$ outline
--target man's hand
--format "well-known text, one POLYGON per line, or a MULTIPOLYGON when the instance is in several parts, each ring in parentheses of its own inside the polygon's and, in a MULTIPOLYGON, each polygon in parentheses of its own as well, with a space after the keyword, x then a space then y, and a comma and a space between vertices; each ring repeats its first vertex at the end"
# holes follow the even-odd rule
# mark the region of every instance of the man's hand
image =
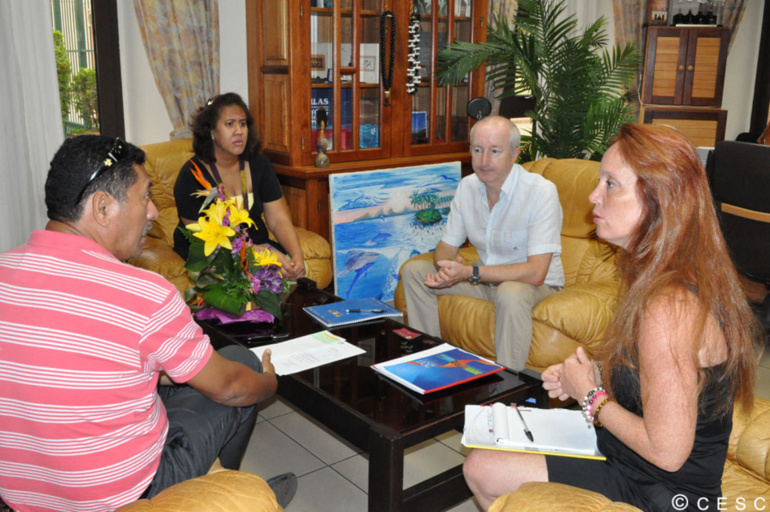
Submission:
POLYGON ((263 373, 275 374, 275 370, 274 366, 271 361, 271 349, 266 349, 262 356, 262 361, 263 373))
POLYGON ((458 256, 455 261, 449 260, 442 260, 435 263, 438 268, 438 272, 434 274, 428 274, 426 281, 424 282, 425 286, 433 288, 447 288, 453 286, 459 282, 467 280, 472 273, 472 267, 462 264, 462 257, 458 256))

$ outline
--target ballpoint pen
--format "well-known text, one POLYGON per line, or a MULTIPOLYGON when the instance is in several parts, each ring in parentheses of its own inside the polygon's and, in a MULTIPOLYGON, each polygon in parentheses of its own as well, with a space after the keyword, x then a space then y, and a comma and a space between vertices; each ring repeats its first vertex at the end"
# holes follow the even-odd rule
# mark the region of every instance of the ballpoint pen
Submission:
POLYGON ((528 439, 532 442, 534 442, 534 440, 533 436, 526 423, 521 413, 518 408, 518 406, 515 407, 515 408, 518 415, 521 420, 524 430, 525 433, 528 439))
POLYGON ((347 309, 346 312, 349 313, 360 313, 364 312, 377 313, 382 313, 386 310, 380 309, 347 309))

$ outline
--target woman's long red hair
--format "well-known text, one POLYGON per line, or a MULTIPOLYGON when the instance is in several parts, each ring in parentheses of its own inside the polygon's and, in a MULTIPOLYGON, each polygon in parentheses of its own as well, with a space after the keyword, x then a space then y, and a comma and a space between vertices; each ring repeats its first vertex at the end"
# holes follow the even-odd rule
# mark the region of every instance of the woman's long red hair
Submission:
MULTIPOLYGON (((625 124, 613 143, 621 158, 638 176, 637 189, 643 205, 643 214, 631 237, 628 247, 620 252, 619 265, 623 295, 608 333, 605 358, 609 367, 620 364, 634 367, 641 320, 646 307, 653 299, 672 291, 696 291, 699 309, 692 342, 694 361, 704 341, 704 329, 709 316, 713 316, 722 328, 728 350, 724 383, 728 385, 732 396, 750 409, 753 398, 758 349, 761 331, 741 288, 718 222, 704 169, 696 149, 681 133, 671 127, 634 124, 625 124)), ((719 414, 729 412, 731 403, 720 404, 719 414)))

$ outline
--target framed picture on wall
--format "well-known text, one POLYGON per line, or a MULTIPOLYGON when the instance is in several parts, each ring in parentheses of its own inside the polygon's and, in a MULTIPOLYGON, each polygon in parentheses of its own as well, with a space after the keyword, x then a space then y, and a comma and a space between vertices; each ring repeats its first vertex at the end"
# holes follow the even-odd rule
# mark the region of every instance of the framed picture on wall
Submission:
POLYGON ((660 11, 656 10, 651 12, 651 18, 647 24, 654 25, 668 25, 668 11, 660 11))
POLYGON ((669 0, 647 0, 646 11, 646 25, 663 25, 667 24, 669 7, 669 0))

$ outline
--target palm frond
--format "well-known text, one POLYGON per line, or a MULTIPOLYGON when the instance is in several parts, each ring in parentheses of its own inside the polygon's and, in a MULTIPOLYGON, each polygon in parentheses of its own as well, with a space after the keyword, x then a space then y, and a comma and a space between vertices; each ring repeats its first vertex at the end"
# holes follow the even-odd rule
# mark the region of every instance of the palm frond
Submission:
POLYGON ((505 95, 526 93, 535 96, 535 106, 530 114, 537 128, 536 132, 522 138, 522 161, 546 155, 561 158, 600 158, 610 141, 622 124, 632 119, 631 95, 627 86, 635 79, 639 56, 632 43, 607 50, 606 19, 602 17, 578 34, 576 16, 565 16, 566 0, 519 0, 519 12, 514 29, 510 28, 507 21, 494 17, 488 28, 487 42, 478 44, 454 42, 439 54, 438 80, 445 84, 458 84, 470 72, 485 64, 488 68, 487 79, 497 91, 505 91, 505 95))

